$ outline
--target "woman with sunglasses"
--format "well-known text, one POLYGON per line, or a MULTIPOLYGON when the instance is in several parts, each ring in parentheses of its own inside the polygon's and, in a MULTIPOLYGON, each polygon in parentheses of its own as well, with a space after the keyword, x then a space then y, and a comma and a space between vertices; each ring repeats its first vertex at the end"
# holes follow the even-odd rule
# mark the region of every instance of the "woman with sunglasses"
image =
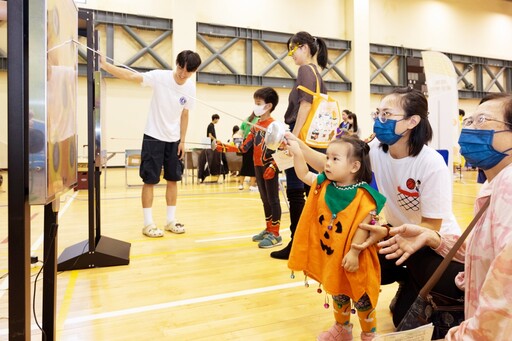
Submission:
MULTIPOLYGON (((472 164, 484 170, 488 180, 483 184, 475 202, 475 213, 479 210, 490 197, 490 204, 456 255, 449 267, 433 290, 453 298, 461 297, 451 293, 460 291, 464 297, 465 319, 460 325, 450 329, 446 336, 446 340, 509 340, 512 332, 512 274, 510 267, 512 260, 512 213, 511 209, 512 185, 512 95, 496 93, 487 96, 482 99, 474 115, 465 119, 459 141, 462 155, 472 164), (456 271, 462 266, 461 272, 456 271)), ((389 229, 390 238, 378 244, 388 259, 397 259, 396 264, 407 264, 407 281, 415 282, 421 289, 442 259, 456 242, 458 236, 447 233, 440 233, 424 227, 412 224, 405 224, 389 229)), ((370 230, 371 236, 361 248, 383 238, 388 232, 382 226, 363 225, 365 229, 370 230)), ((402 304, 410 306, 416 296, 408 295, 402 304)))
MULTIPOLYGON (((317 78, 319 83, 321 92, 326 94, 326 87, 319 71, 318 66, 322 69, 326 68, 328 59, 328 54, 327 47, 324 40, 313 36, 306 32, 301 31, 292 36, 288 41, 288 55, 292 57, 296 65, 299 66, 297 78, 289 96, 288 105, 284 118, 286 123, 288 124, 294 136, 298 136, 300 131, 307 119, 313 100, 313 96, 298 90, 298 86, 302 85, 316 93, 317 78)), ((288 259, 291 248, 296 227, 305 204, 305 199, 304 194, 308 192, 309 187, 305 187, 304 183, 298 178, 293 168, 285 170, 287 183, 286 190, 287 198, 289 202, 291 239, 289 243, 284 249, 277 251, 271 253, 271 257, 279 259, 288 259)))

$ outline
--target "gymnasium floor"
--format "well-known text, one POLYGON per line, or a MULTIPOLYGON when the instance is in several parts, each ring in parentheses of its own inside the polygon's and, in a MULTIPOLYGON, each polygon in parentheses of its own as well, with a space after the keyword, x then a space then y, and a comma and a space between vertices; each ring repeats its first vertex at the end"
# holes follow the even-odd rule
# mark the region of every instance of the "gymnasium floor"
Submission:
MULTIPOLYGON (((264 228, 263 212, 258 193, 238 190, 239 178, 230 176, 222 185, 209 178, 203 184, 193 183, 191 176, 179 186, 177 218, 186 225, 186 233, 182 235, 167 233, 163 238, 152 239, 142 236, 142 211, 140 207, 140 186, 126 188, 124 168, 110 168, 107 172, 106 188, 102 188, 101 212, 102 216, 102 235, 131 243, 130 264, 125 266, 65 271, 57 274, 57 340, 314 340, 321 330, 329 329, 333 322, 332 309, 323 308, 325 293, 317 294, 317 285, 311 281, 309 288, 305 288, 302 275, 291 280, 285 261, 270 259, 269 253, 277 249, 259 249, 250 237, 264 228)), ((59 254, 67 247, 87 239, 87 190, 66 192, 61 198, 58 245, 59 254)), ((4 183, 0 189, 0 278, 0 340, 8 339, 7 238, 7 174, 3 171, 4 183)), ((462 178, 454 180, 454 212, 461 226, 465 227, 472 218, 473 202, 480 185, 476 183, 476 171, 462 171, 462 178)), ((380 333, 393 331, 388 305, 396 290, 396 285, 383 286, 378 306, 378 328, 380 333)), ((41 206, 31 206, 31 228, 32 254, 42 258, 43 211, 41 206)), ((155 188, 154 214, 155 222, 160 226, 165 223, 164 186, 155 188)), ((286 206, 281 195, 283 247, 289 240, 289 218, 286 206)), ((41 298, 42 282, 39 277, 35 298, 35 310, 41 325, 41 298)), ((32 320, 32 338, 40 339, 41 332, 32 320)), ((129 170, 129 182, 138 183, 136 170, 129 170)), ((359 340, 360 327, 354 317, 354 339, 359 340)), ((40 265, 32 269, 32 288, 40 265)))

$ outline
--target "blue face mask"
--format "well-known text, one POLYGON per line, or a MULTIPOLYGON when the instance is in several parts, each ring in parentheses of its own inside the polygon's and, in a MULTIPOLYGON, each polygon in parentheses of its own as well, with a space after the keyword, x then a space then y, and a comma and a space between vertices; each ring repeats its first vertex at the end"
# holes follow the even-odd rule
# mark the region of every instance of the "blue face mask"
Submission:
POLYGON ((381 142, 388 145, 392 145, 396 143, 404 134, 395 134, 395 127, 398 120, 392 120, 388 119, 385 123, 380 122, 378 118, 374 122, 373 130, 376 135, 377 139, 381 142))
POLYGON ((506 152, 512 149, 511 147, 503 152, 498 152, 492 145, 493 138, 495 133, 508 132, 511 130, 493 131, 495 130, 466 129, 462 129, 458 142, 461 148, 461 154, 471 166, 477 167, 483 170, 489 169, 497 165, 501 160, 507 156, 506 152))

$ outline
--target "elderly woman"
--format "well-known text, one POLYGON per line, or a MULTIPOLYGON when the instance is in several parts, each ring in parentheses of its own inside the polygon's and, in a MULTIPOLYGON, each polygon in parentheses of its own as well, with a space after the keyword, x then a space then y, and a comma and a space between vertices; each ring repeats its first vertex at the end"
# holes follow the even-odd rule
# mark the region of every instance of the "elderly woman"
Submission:
MULTIPOLYGON (((465 301, 465 321, 450 330, 446 336, 446 340, 509 340, 512 333, 512 223, 512 154, 512 94, 493 94, 483 98, 474 114, 464 120, 463 127, 459 141, 462 155, 472 164, 484 171, 488 179, 483 185, 476 199, 475 213, 490 196, 490 205, 456 255, 454 260, 439 282, 446 287, 453 287, 449 291, 463 290, 465 301), (453 277, 453 268, 458 266, 457 262, 462 262, 465 270, 453 277)), ((377 244, 382 248, 379 253, 385 254, 387 259, 397 259, 396 265, 407 264, 408 276, 407 281, 413 281, 421 287, 432 273, 435 267, 425 268, 425 264, 438 263, 437 257, 445 256, 459 237, 454 235, 411 224, 406 224, 389 229, 390 238, 377 244)), ((388 232, 380 226, 360 225, 372 232, 367 244, 379 239, 388 232)))

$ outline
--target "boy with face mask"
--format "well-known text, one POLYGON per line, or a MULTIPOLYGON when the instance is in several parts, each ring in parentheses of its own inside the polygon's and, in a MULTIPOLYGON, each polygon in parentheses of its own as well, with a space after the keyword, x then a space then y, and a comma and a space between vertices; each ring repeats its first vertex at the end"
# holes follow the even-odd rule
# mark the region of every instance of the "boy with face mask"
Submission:
POLYGON ((253 146, 253 157, 256 179, 265 214, 266 228, 252 238, 253 242, 258 242, 259 248, 271 248, 282 244, 282 238, 279 234, 281 213, 281 209, 279 197, 279 183, 276 174, 278 170, 272 156, 275 151, 266 147, 265 140, 266 128, 275 120, 270 116, 278 103, 278 93, 272 88, 266 87, 258 90, 254 93, 254 101, 255 105, 253 111, 254 115, 259 118, 258 124, 252 126, 250 132, 240 147, 230 146, 218 143, 216 150, 221 151, 235 151, 245 153, 253 146))
POLYGON ((281 209, 279 197, 279 185, 277 173, 277 167, 272 157, 274 151, 266 147, 265 140, 265 129, 275 120, 271 117, 271 113, 275 108, 278 102, 278 95, 276 91, 269 87, 258 89, 254 94, 254 101, 255 105, 253 112, 259 119, 257 126, 252 126, 249 134, 240 148, 243 153, 254 146, 253 157, 255 170, 255 174, 259 190, 264 209, 265 216, 266 228, 252 238, 253 242, 258 242, 259 248, 271 248, 282 244, 282 238, 279 234, 281 213, 281 209))

